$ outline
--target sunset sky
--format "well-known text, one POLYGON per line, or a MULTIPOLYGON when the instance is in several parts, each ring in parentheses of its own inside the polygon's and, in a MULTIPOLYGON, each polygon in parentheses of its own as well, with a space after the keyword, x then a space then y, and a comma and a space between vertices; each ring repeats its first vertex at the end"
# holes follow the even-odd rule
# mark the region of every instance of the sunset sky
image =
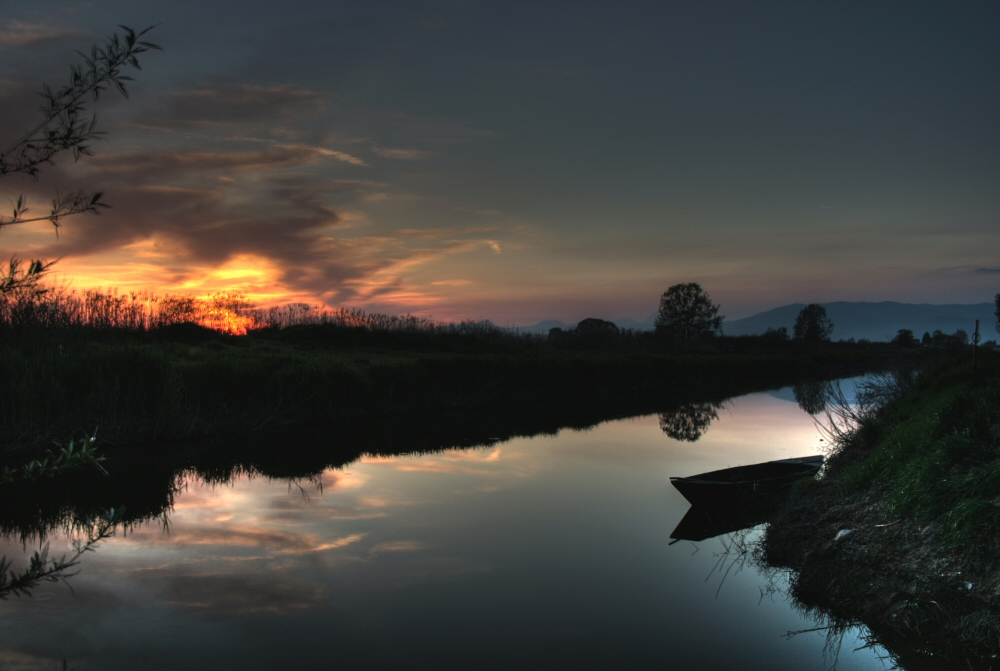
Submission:
POLYGON ((302 301, 448 319, 489 319, 506 326, 589 317, 646 319, 667 286, 698 281, 733 319, 787 303, 844 300, 971 303, 991 301, 1000 284, 1000 3, 485 3, 27 2, 0 3, 0 139, 6 145, 34 123, 40 84, 62 85, 76 56, 123 24, 136 28, 159 24, 149 37, 165 50, 145 55, 129 101, 111 93, 96 105, 107 139, 76 165, 66 157, 35 182, 9 178, 0 183, 0 204, 22 192, 39 215, 57 188, 103 190, 113 210, 67 220, 58 238, 44 222, 0 229, 0 255, 57 258, 60 277, 78 288, 96 286, 206 295, 219 290, 244 290, 261 303, 302 301))

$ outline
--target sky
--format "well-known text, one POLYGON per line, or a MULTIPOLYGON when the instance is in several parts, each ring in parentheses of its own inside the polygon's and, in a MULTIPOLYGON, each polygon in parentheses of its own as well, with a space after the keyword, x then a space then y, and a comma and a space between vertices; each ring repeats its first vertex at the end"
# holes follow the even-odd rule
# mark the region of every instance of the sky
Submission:
POLYGON ((148 36, 164 50, 144 55, 128 100, 109 92, 95 105, 106 139, 78 163, 65 156, 34 181, 9 177, 0 182, 0 205, 24 193, 37 214, 59 190, 102 190, 112 210, 66 220, 58 235, 44 222, 0 229, 0 255, 56 259, 59 280, 77 288, 100 287, 206 296, 217 291, 245 291, 261 305, 297 301, 448 319, 489 319, 501 325, 526 325, 545 319, 644 319, 656 311, 660 294, 673 284, 698 281, 731 320, 785 304, 842 300, 965 303, 991 301, 1000 284, 1000 3, 842 2, 537 3, 269 2, 2 2, 0 6, 0 141, 5 147, 34 123, 40 84, 63 85, 76 55, 124 26, 157 26, 148 36))

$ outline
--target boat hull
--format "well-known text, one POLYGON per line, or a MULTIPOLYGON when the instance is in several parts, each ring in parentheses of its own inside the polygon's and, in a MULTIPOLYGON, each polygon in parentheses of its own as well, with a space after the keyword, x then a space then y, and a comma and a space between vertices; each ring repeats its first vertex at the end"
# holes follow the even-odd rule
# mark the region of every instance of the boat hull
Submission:
POLYGON ((752 465, 720 470, 688 477, 671 477, 671 483, 692 504, 700 506, 717 506, 770 494, 776 494, 786 491, 795 481, 816 474, 823 464, 823 456, 817 456, 768 462, 752 465))

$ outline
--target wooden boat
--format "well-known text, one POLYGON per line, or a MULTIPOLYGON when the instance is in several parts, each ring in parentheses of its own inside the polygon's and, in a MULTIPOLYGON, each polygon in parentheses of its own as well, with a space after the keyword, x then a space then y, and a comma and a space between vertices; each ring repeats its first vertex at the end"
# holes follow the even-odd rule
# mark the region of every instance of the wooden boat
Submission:
POLYGON ((713 471, 688 477, 670 477, 671 483, 692 504, 700 506, 715 506, 724 505, 737 499, 751 497, 764 494, 781 492, 800 478, 813 475, 822 467, 824 456, 813 456, 780 460, 713 471))

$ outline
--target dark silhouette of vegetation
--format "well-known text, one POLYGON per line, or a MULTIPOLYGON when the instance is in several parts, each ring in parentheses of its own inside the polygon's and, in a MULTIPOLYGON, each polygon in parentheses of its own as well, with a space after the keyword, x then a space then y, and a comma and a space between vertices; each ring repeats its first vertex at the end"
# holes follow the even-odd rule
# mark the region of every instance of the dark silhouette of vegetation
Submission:
POLYGON ((772 327, 768 327, 763 335, 763 337, 770 340, 782 341, 786 341, 790 338, 786 327, 780 327, 776 328, 772 327))
POLYGON ((809 304, 800 311, 796 319, 793 330, 796 339, 811 341, 829 341, 833 331, 834 325, 827 315, 826 308, 818 304, 809 304))
MULTIPOLYGON (((54 165, 53 158, 61 152, 70 151, 75 159, 91 154, 91 142, 103 137, 104 132, 96 130, 97 115, 88 115, 87 104, 98 100, 101 93, 112 86, 128 98, 127 82, 133 79, 121 72, 126 66, 141 69, 137 56, 150 50, 160 50, 159 46, 141 39, 151 28, 137 32, 125 26, 119 26, 125 32, 121 39, 116 32, 101 48, 94 44, 89 55, 81 54, 84 63, 72 66, 69 84, 55 90, 44 84, 40 94, 44 101, 40 109, 42 120, 0 152, 0 178, 13 174, 21 174, 36 178, 43 165, 54 165)), ((55 196, 52 201, 49 213, 43 216, 27 216, 29 209, 23 196, 18 197, 10 216, 0 215, 0 227, 38 221, 49 221, 57 230, 65 217, 81 213, 99 214, 101 209, 109 206, 102 201, 102 192, 89 193, 83 190, 55 196)), ((23 287, 31 290, 53 263, 34 259, 23 271, 16 257, 11 260, 8 270, 0 276, 0 294, 23 287)))
POLYGON ((969 344, 969 336, 967 332, 961 329, 957 329, 953 334, 946 334, 939 330, 935 330, 929 337, 928 345, 939 349, 952 348, 959 348, 969 344))
POLYGON ((6 401, 0 408, 0 440, 13 441, 11 447, 35 445, 97 425, 110 440, 164 439, 289 422, 331 422, 345 418, 543 400, 547 402, 618 393, 652 393, 672 385, 709 384, 725 375, 756 381, 796 371, 797 378, 883 366, 899 350, 884 342, 877 346, 827 342, 821 349, 773 335, 684 340, 617 327, 606 320, 590 319, 567 331, 553 331, 548 338, 484 322, 443 323, 408 315, 394 316, 297 304, 260 309, 242 293, 221 293, 203 301, 187 296, 158 296, 143 292, 74 292, 32 281, 0 295, 0 393, 6 401))
POLYGON ((717 403, 706 402, 685 404, 670 412, 659 414, 659 424, 662 431, 669 437, 679 441, 694 442, 700 438, 714 420, 718 419, 718 410, 722 405, 717 403))
POLYGON ((619 330, 617 326, 612 322, 596 318, 586 318, 578 323, 576 327, 576 331, 582 333, 598 333, 617 334, 619 330))
POLYGON ((896 345, 909 348, 918 346, 922 343, 916 339, 912 330, 908 329, 899 329, 896 335, 891 342, 896 345))
POLYGON ((674 339, 687 340, 710 337, 720 333, 724 317, 718 314, 720 306, 713 304, 708 294, 696 283, 687 283, 672 286, 661 296, 659 310, 654 323, 657 333, 674 339))
POLYGON ((995 327, 998 332, 1000 332, 1000 293, 995 295, 994 303, 996 307, 995 312, 996 322, 995 327))
POLYGON ((99 471, 106 474, 101 464, 105 460, 104 456, 99 454, 95 446, 96 434, 81 439, 78 445, 72 438, 67 445, 61 448, 55 453, 49 451, 47 456, 40 459, 35 459, 13 468, 6 464, 0 472, 0 484, 8 484, 16 482, 35 482, 44 478, 52 478, 62 474, 67 471, 87 465, 93 466, 99 471))

